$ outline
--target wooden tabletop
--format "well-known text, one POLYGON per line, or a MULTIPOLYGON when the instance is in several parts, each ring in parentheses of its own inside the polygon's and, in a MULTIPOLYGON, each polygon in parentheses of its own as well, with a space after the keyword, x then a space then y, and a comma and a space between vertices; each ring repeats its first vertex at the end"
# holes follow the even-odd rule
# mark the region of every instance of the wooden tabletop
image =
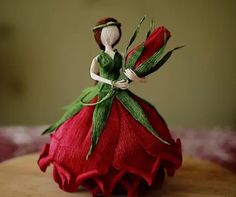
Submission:
MULTIPOLYGON (((180 170, 176 171, 176 177, 166 178, 164 185, 157 191, 149 192, 147 196, 190 197, 218 197, 222 196, 229 197, 236 197, 236 175, 229 171, 208 161, 193 158, 185 156, 184 159, 183 165, 180 170)), ((60 190, 52 178, 52 168, 49 168, 45 174, 40 171, 36 163, 39 154, 32 154, 6 161, 0 164, 0 197, 39 197, 43 196, 52 197, 90 197, 91 195, 85 191, 81 191, 78 193, 67 193, 60 190)))

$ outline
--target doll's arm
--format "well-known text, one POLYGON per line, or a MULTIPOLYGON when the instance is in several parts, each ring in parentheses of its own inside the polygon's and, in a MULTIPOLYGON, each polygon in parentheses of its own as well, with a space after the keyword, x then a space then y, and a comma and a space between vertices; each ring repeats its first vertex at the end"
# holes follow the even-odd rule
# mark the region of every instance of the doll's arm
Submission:
MULTIPOLYGON (((131 80, 133 81, 142 82, 142 83, 147 82, 146 78, 144 77, 142 78, 137 76, 135 72, 131 69, 126 69, 124 72, 124 73, 126 76, 127 77, 131 80)), ((122 57, 125 58, 124 55, 124 53, 121 53, 122 57)))
POLYGON ((97 81, 108 84, 112 86, 114 86, 121 89, 127 89, 128 87, 128 81, 124 80, 117 81, 113 81, 100 76, 95 73, 98 73, 98 69, 99 69, 98 65, 98 61, 97 60, 98 56, 96 56, 92 61, 90 69, 90 74, 91 78, 97 81))
POLYGON ((124 72, 124 73, 130 80, 144 83, 145 82, 147 81, 145 77, 142 78, 137 76, 137 74, 131 69, 126 69, 124 72))

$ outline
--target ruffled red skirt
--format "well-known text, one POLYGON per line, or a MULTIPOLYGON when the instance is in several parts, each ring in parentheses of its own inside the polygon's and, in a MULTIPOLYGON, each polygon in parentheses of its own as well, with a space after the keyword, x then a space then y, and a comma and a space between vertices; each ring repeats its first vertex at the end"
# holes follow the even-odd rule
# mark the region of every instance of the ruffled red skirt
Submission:
MULTIPOLYGON (((154 107, 149 104, 140 98, 132 94, 132 96, 139 104, 142 107, 154 129, 158 131, 162 138, 166 140, 172 144, 168 145, 162 143, 140 124, 131 115, 119 101, 117 98, 114 98, 109 117, 107 121, 106 126, 101 135, 98 143, 87 161, 86 156, 91 145, 92 117, 95 106, 85 106, 82 110, 62 124, 51 136, 50 144, 44 144, 38 163, 39 167, 43 172, 51 164, 53 164, 53 175, 54 179, 59 185, 61 189, 70 192, 76 192, 82 186, 89 190, 95 196, 100 195, 108 196, 112 193, 127 193, 128 196, 137 196, 151 188, 156 188, 162 183, 165 175, 164 168, 169 176, 174 175, 175 170, 181 166, 182 160, 181 143, 178 138, 175 142, 172 138, 166 124, 154 107)), ((96 97, 90 102, 94 102, 98 99, 96 97)))

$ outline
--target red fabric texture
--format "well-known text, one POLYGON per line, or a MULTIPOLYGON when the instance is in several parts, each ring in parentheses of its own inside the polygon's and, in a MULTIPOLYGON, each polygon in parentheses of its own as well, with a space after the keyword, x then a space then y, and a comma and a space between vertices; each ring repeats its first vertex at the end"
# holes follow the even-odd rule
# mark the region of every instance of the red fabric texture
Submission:
MULTIPOLYGON (((162 143, 133 118, 117 98, 114 98, 110 114, 105 127, 95 148, 87 161, 85 158, 91 144, 92 120, 92 115, 94 110, 94 106, 86 106, 81 111, 65 122, 52 134, 50 144, 45 144, 42 150, 38 163, 39 167, 43 172, 51 164, 53 164, 53 175, 54 179, 59 185, 61 189, 70 192, 76 192, 81 185, 91 192, 94 197, 100 194, 105 196, 109 196, 113 193, 127 193, 128 197, 137 196, 151 188, 159 187, 164 178, 164 168, 169 176, 174 175, 175 170, 181 166, 182 160, 181 143, 178 138, 175 142, 171 136, 167 126, 156 110, 142 99, 132 94, 132 97, 138 102, 145 112, 154 129, 159 132, 162 137, 172 144, 168 145, 162 143)), ((96 102, 98 97, 96 97, 90 102, 96 102)))
MULTIPOLYGON (((152 31, 152 32, 146 40, 145 39, 144 46, 144 50, 142 54, 137 61, 134 66, 134 68, 137 68, 138 66, 139 65, 149 58, 156 52, 162 48, 167 40, 171 37, 171 33, 163 26, 160 26, 152 31)), ((135 51, 140 45, 139 45, 135 47, 127 54, 127 60, 130 58, 135 51)))

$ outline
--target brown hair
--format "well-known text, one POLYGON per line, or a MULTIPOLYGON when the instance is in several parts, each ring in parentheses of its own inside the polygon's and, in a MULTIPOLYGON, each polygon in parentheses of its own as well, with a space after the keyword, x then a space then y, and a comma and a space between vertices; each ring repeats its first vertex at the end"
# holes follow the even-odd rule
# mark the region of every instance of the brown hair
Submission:
MULTIPOLYGON (((102 28, 98 28, 98 29, 93 30, 94 34, 94 37, 96 41, 99 46, 100 49, 105 50, 105 46, 102 44, 101 39, 101 34, 102 28)), ((109 22, 119 22, 114 18, 110 17, 106 17, 101 19, 96 23, 96 26, 99 25, 105 24, 109 22)), ((114 25, 117 26, 118 30, 119 30, 119 34, 120 34, 118 39, 117 40, 112 46, 113 47, 120 41, 121 35, 121 25, 114 25)))

